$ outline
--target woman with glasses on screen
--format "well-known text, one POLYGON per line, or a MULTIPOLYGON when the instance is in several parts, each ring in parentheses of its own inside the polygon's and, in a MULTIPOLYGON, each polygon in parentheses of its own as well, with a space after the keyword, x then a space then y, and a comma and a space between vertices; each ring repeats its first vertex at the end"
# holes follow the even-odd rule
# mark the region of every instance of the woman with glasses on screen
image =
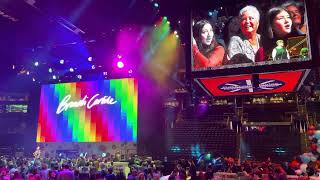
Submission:
POLYGON ((193 66, 195 69, 200 68, 214 67, 222 65, 222 63, 225 58, 225 51, 223 47, 217 43, 216 38, 215 40, 214 30, 212 26, 209 21, 205 20, 201 20, 197 22, 196 22, 194 26, 193 27, 193 46, 192 46, 194 62, 193 66))
MULTIPOLYGON (((231 37, 228 47, 228 55, 230 59, 230 60, 229 64, 233 64, 232 63, 235 58, 236 57, 241 55, 243 57, 247 59, 246 61, 244 58, 243 62, 250 62, 263 61, 263 57, 261 60, 260 56, 262 55, 257 56, 258 58, 259 56, 258 60, 256 57, 257 52, 260 48, 260 36, 257 32, 259 26, 260 14, 257 8, 253 6, 246 6, 240 10, 239 17, 241 33, 239 36, 235 36, 231 37)), ((259 52, 263 53, 264 52, 259 51, 259 52)))

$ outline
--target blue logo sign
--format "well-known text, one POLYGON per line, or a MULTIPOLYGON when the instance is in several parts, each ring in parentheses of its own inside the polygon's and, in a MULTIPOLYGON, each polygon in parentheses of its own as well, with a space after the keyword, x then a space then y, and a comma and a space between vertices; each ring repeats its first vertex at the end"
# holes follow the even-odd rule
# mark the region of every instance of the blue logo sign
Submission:
POLYGON ((217 87, 219 89, 226 92, 238 92, 236 93, 243 92, 256 92, 269 91, 277 89, 285 85, 285 82, 279 80, 269 79, 259 79, 259 87, 253 87, 253 83, 251 79, 245 79, 241 80, 238 80, 224 83, 217 87))

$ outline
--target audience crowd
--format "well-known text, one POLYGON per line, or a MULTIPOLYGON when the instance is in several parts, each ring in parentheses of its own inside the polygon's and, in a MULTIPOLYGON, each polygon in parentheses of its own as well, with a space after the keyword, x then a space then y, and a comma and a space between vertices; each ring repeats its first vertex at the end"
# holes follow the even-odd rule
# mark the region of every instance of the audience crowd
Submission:
POLYGON ((9 156, 0 156, 0 176, 1 180, 25 180, 42 180, 46 179, 51 180, 61 179, 66 180, 87 180, 104 179, 111 180, 156 179, 167 179, 171 180, 176 179, 194 179, 198 180, 230 178, 243 179, 286 179, 290 178, 301 179, 319 178, 320 168, 320 161, 316 161, 305 169, 301 169, 302 162, 299 157, 294 157, 293 162, 274 163, 268 158, 265 162, 249 161, 245 161, 241 163, 237 159, 229 157, 207 160, 203 159, 199 161, 193 159, 187 160, 183 159, 177 160, 173 163, 164 162, 152 160, 151 158, 144 158, 136 156, 128 160, 129 162, 130 172, 125 173, 123 168, 115 168, 112 161, 108 158, 92 156, 94 157, 62 158, 20 158, 9 156))

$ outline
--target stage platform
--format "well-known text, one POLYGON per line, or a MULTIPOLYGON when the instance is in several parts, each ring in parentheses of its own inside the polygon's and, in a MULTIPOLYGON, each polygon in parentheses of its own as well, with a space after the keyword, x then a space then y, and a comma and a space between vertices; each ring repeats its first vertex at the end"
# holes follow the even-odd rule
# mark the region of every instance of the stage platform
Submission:
POLYGON ((120 160, 125 160, 133 155, 137 154, 137 144, 133 142, 98 142, 94 143, 84 142, 48 142, 46 143, 37 143, 41 150, 41 157, 57 157, 59 156, 72 158, 77 157, 81 155, 92 156, 92 155, 109 157, 112 159, 117 158, 120 160))

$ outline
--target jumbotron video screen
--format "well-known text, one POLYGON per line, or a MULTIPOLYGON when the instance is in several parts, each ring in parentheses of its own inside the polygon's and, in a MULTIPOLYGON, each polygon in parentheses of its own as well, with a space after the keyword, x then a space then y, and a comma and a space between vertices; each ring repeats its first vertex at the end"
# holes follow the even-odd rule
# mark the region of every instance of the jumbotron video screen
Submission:
POLYGON ((308 21, 308 16, 304 0, 289 1, 283 0, 276 0, 250 1, 246 0, 240 1, 235 0, 234 3, 225 3, 220 7, 208 7, 205 9, 196 9, 192 10, 191 41, 191 71, 193 72, 244 67, 252 67, 263 66, 270 67, 275 64, 287 64, 287 66, 294 62, 304 62, 312 60, 310 49, 308 21))

